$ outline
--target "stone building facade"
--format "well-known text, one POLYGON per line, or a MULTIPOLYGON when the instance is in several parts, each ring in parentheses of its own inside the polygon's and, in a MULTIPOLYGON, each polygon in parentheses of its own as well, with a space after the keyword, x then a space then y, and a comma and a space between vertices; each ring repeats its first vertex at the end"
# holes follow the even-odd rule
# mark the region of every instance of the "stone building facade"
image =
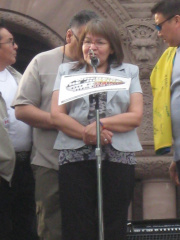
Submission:
POLYGON ((18 60, 15 67, 22 72, 35 54, 62 45, 66 31, 67 24, 72 16, 77 12, 84 9, 89 9, 93 10, 103 17, 111 20, 116 25, 120 32, 122 37, 123 48, 125 56, 125 61, 138 65, 140 69, 140 77, 144 95, 144 114, 143 121, 138 130, 139 137, 144 149, 142 152, 137 154, 138 163, 136 167, 136 183, 133 201, 129 210, 129 219, 136 220, 159 219, 175 218, 180 216, 180 199, 178 190, 170 180, 168 170, 171 161, 173 153, 163 156, 158 157, 154 154, 152 116, 152 96, 149 78, 152 69, 161 54, 167 46, 157 37, 157 31, 155 30, 154 21, 150 11, 151 8, 158 0, 53 0, 49 1, 45 0, 0 0, 0 17, 4 19, 7 26, 13 33, 19 46, 19 51, 18 60))

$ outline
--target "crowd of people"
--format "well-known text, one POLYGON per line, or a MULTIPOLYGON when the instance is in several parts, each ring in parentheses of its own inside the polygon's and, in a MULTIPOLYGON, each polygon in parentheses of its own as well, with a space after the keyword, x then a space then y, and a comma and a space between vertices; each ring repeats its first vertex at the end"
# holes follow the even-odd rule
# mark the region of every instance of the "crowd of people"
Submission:
MULTIPOLYGON (((0 26, 0 223, 0 239, 5 240, 97 240, 99 233, 98 223, 97 162, 96 148, 98 141, 97 130, 99 125, 101 149, 102 171, 102 185, 104 240, 126 240, 128 208, 133 196, 135 177, 136 152, 143 150, 135 128, 140 126, 143 115, 143 96, 139 78, 139 68, 135 65, 123 62, 124 57, 119 30, 111 22, 98 16, 94 11, 84 10, 73 16, 67 29, 65 45, 39 54, 33 58, 22 75, 11 67, 16 61, 18 47, 11 32, 4 26, 0 26), (99 117, 98 123, 96 117, 97 95, 90 94, 60 105, 58 101, 63 75, 78 76, 82 74, 93 74, 95 69, 97 74, 109 75, 131 80, 128 89, 105 90, 98 93, 99 117), (91 62, 96 58, 96 66, 91 62)), ((180 173, 180 131, 178 127, 180 122, 180 111, 178 107, 180 102, 180 71, 178 67, 180 39, 180 0, 162 0, 155 4, 151 11, 155 18, 155 22, 159 37, 169 44, 169 48, 165 51, 154 68, 150 77, 153 93, 153 117, 155 150, 157 154, 164 154, 169 152, 174 138, 174 160, 170 167, 170 176, 175 183, 179 185, 180 173)))

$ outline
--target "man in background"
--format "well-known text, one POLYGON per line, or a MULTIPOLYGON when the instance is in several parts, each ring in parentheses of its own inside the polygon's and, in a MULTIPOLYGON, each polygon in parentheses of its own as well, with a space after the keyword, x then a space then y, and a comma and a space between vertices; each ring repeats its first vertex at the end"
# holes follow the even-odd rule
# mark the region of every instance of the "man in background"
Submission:
POLYGON ((160 154, 169 153, 172 142, 172 136, 174 141, 174 160, 171 164, 170 169, 170 175, 172 179, 176 184, 180 184, 180 66, 180 5, 180 0, 162 0, 155 4, 151 11, 154 15, 155 19, 156 27, 158 31, 158 36, 162 38, 170 47, 165 51, 161 57, 153 70, 151 77, 151 83, 153 91, 154 100, 153 105, 154 135, 156 152, 160 154))
POLYGON ((31 128, 26 124, 20 121, 15 118, 15 111, 10 107, 17 90, 18 84, 22 75, 10 66, 16 62, 17 51, 18 47, 14 40, 13 36, 4 26, 0 26, 0 139, 0 214, 0 239, 5 240, 36 240, 35 227, 35 210, 34 187, 34 180, 30 162, 30 156, 32 144, 32 139, 31 128))
POLYGON ((14 103, 17 118, 23 121, 33 127, 33 142, 35 150, 35 153, 32 161, 35 179, 35 191, 36 205, 38 224, 38 234, 42 240, 61 240, 61 224, 60 220, 61 218, 58 179, 58 151, 53 149, 54 143, 57 135, 57 131, 50 120, 51 96, 59 65, 64 62, 67 62, 77 60, 77 45, 79 40, 79 36, 86 23, 92 19, 98 16, 92 11, 83 10, 75 15, 71 20, 66 35, 66 45, 58 47, 54 49, 37 55, 30 63, 23 75, 20 86, 18 90, 17 97, 14 103))

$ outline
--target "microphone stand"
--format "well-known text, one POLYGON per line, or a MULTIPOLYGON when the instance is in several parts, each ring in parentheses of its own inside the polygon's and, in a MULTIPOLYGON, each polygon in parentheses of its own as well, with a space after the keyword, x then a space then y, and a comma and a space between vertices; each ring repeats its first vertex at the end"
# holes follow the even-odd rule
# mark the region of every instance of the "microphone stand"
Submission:
MULTIPOLYGON (((97 139, 97 143, 95 151, 95 153, 97 161, 96 163, 97 167, 97 181, 98 189, 97 187, 98 199, 98 213, 99 231, 99 240, 104 240, 104 233, 103 214, 103 206, 102 181, 102 166, 101 149, 101 145, 100 130, 100 126, 99 107, 99 94, 96 94, 95 96, 96 106, 95 104, 96 114, 96 127, 97 139)), ((91 61, 93 68, 94 73, 97 73, 97 67, 98 63, 99 63, 97 58, 93 60, 93 58, 92 57, 91 61)))

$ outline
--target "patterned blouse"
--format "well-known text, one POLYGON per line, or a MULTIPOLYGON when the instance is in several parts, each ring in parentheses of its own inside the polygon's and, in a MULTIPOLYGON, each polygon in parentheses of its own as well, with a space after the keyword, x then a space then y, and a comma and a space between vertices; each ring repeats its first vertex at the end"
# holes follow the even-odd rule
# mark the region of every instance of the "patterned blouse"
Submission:
MULTIPOLYGON (((80 161, 89 160, 95 160, 96 158, 95 152, 96 146, 94 145, 86 145, 78 149, 68 149, 60 150, 59 159, 59 165, 62 165, 66 163, 76 162, 80 161)), ((122 163, 132 165, 136 164, 135 153, 133 152, 122 152, 117 150, 113 148, 111 144, 107 144, 107 145, 101 147, 102 150, 101 159, 113 162, 122 163)), ((99 93, 99 114, 100 118, 104 118, 106 115, 106 110, 107 94, 108 93, 104 92, 103 93, 99 93)), ((95 107, 96 103, 95 99, 93 95, 89 96, 90 103, 90 107, 88 116, 89 124, 95 121, 96 121, 96 112, 95 107)))

